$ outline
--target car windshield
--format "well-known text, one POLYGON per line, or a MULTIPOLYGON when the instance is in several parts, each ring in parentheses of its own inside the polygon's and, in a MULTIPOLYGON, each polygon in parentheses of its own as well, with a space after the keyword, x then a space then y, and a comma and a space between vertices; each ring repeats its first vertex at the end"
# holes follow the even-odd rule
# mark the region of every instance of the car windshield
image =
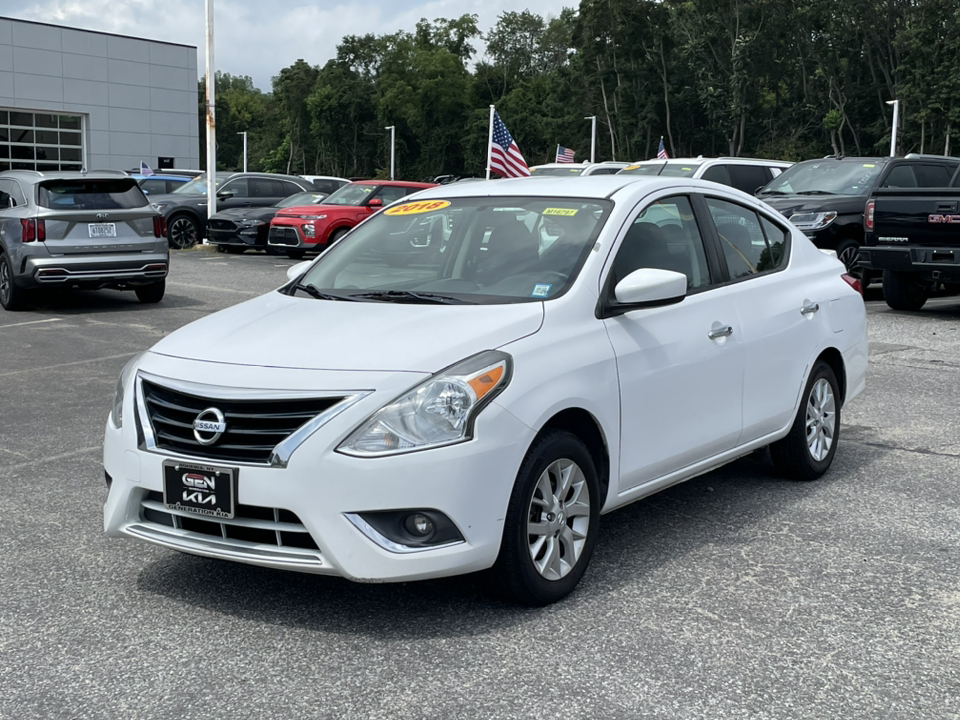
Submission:
POLYGON ((324 193, 313 193, 306 192, 302 193, 297 193, 279 201, 275 206, 282 208, 318 204, 325 201, 328 196, 324 193))
MULTIPOLYGON (((203 195, 207 194, 207 183, 206 174, 197 177, 173 190, 172 192, 176 194, 195 195, 203 195)), ((215 179, 216 187, 219 188, 222 183, 227 179, 227 176, 222 176, 218 174, 215 179)))
POLYGON ((584 169, 583 167, 535 167, 531 169, 531 175, 536 176, 558 176, 581 175, 584 169))
POLYGON ((826 159, 799 163, 789 168, 773 180, 757 194, 761 196, 771 194, 834 194, 856 196, 866 195, 875 182, 882 168, 882 164, 873 160, 847 161, 826 159))
POLYGON ((356 183, 351 183, 343 186, 329 195, 324 200, 324 204, 358 206, 368 199, 378 187, 377 185, 356 183))
POLYGON ((349 240, 332 246, 288 293, 300 289, 315 297, 374 301, 497 304, 547 300, 562 294, 572 285, 613 205, 609 200, 530 197, 483 197, 413 201, 396 205, 368 219, 351 232, 349 240))
POLYGON ((684 177, 693 177, 699 168, 701 163, 699 162, 667 162, 662 169, 659 175, 663 176, 684 177))
POLYGON ((639 163, 628 166, 620 170, 618 174, 639 175, 658 175, 664 164, 663 162, 654 162, 652 163, 639 163))
POLYGON ((95 210, 124 209, 145 207, 149 204, 143 192, 133 178, 100 180, 83 178, 79 179, 48 180, 40 183, 38 191, 38 204, 45 208, 68 210, 95 210))

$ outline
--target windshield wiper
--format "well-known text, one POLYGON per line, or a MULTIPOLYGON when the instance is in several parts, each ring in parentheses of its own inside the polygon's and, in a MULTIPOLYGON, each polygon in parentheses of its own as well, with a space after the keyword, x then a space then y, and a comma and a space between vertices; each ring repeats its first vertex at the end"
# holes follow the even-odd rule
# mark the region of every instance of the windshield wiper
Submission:
POLYGON ((299 290, 304 292, 316 299, 340 301, 357 301, 357 297, 350 295, 331 293, 321 291, 311 284, 305 284, 299 283, 294 286, 293 290, 299 290))
POLYGON ((790 194, 783 191, 775 190, 764 190, 757 194, 760 195, 779 195, 781 196, 790 194))
POLYGON ((805 190, 803 191, 798 191, 794 194, 801 195, 834 195, 837 193, 821 190, 805 190))
POLYGON ((446 304, 477 304, 477 303, 459 298, 435 293, 398 290, 391 290, 387 291, 380 291, 360 293, 353 296, 357 298, 366 298, 377 300, 390 302, 395 300, 399 301, 410 300, 427 303, 446 304))

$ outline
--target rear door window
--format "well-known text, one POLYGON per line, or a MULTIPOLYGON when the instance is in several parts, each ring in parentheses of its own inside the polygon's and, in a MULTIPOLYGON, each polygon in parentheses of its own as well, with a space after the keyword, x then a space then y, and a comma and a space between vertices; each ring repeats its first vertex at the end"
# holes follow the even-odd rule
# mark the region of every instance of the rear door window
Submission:
POLYGON ((891 169, 884 182, 882 187, 905 188, 913 188, 918 187, 918 183, 913 166, 909 165, 898 165, 891 169))
POLYGON ((947 187, 949 186, 953 168, 938 164, 923 164, 918 166, 916 170, 917 178, 920 187, 947 187))
POLYGON ((76 178, 72 179, 48 180, 40 183, 38 189, 38 205, 47 208, 61 210, 107 210, 145 207, 149 204, 146 197, 133 178, 105 179, 76 178))
POLYGON ((725 165, 715 165, 706 169, 701 177, 701 179, 719 183, 727 186, 731 185, 730 175, 725 165))
POLYGON ((780 267, 785 256, 786 232, 771 223, 766 233, 755 210, 718 198, 707 197, 705 199, 715 225, 731 279, 735 280, 774 270, 780 267), (774 246, 769 245, 768 234, 772 237, 774 246))
POLYGON ((753 195, 770 181, 771 176, 767 168, 762 166, 742 165, 735 164, 728 166, 732 186, 751 195, 753 195))

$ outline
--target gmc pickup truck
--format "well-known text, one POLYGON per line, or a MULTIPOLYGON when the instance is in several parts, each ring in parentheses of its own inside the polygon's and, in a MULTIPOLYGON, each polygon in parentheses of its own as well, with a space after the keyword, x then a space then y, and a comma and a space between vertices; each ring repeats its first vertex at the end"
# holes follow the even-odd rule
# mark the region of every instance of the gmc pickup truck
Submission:
POLYGON ((960 171, 956 171, 948 188, 876 188, 866 203, 864 215, 865 243, 859 254, 860 267, 864 270, 882 271, 884 296, 887 303, 892 309, 915 311, 923 306, 931 294, 942 283, 948 291, 960 292, 960 171))

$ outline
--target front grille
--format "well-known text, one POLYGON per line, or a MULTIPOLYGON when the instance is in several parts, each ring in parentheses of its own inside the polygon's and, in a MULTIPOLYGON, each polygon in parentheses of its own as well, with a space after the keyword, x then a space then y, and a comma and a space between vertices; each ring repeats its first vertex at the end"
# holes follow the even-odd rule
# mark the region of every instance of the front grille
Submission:
POLYGON ((209 225, 210 230, 222 232, 227 232, 234 233, 238 228, 234 222, 227 220, 215 218, 210 218, 209 225))
POLYGON ((298 246, 300 243, 299 235, 296 229, 292 227, 276 226, 275 225, 270 227, 269 238, 269 242, 272 244, 292 246, 298 246))
POLYGON ((268 463, 275 447, 308 421, 342 400, 341 397, 298 399, 231 400, 196 396, 174 390, 143 380, 142 387, 147 412, 157 447, 196 457, 237 462, 268 463), (226 430, 214 444, 202 445, 194 436, 193 422, 203 411, 214 407, 223 412, 226 430))
POLYGON ((162 492, 149 491, 141 501, 141 521, 178 529, 193 534, 246 543, 312 550, 318 550, 318 547, 296 514, 289 510, 245 505, 236 505, 235 517, 229 520, 216 521, 173 512, 164 505, 162 492))

